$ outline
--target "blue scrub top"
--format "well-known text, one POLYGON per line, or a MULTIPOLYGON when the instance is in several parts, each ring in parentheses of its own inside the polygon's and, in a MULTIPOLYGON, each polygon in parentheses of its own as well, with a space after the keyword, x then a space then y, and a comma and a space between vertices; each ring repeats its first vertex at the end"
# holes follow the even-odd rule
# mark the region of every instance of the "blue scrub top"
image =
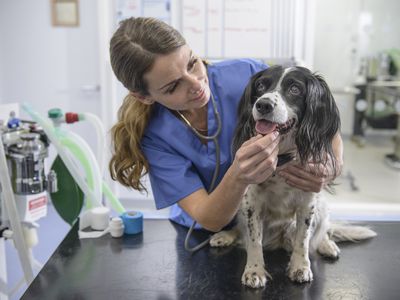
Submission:
MULTIPOLYGON (((165 107, 156 103, 153 108, 152 114, 142 140, 142 149, 149 163, 149 175, 151 186, 155 200, 156 208, 160 209, 171 206, 170 215, 171 220, 185 226, 192 226, 193 219, 178 206, 177 202, 200 189, 208 190, 211 183, 216 162, 215 144, 211 141, 204 145, 190 128, 165 107)), ((220 169, 216 184, 217 186, 230 166, 233 160, 231 149, 234 131, 237 123, 237 109, 240 99, 249 80, 253 74, 266 68, 266 64, 250 59, 238 59, 214 63, 207 66, 208 77, 211 91, 215 99, 222 122, 222 129, 218 139, 220 146, 220 169)), ((216 132, 218 125, 216 121, 211 98, 208 104, 208 134, 211 135, 216 132)), ((195 228, 202 228, 198 223, 195 228)))

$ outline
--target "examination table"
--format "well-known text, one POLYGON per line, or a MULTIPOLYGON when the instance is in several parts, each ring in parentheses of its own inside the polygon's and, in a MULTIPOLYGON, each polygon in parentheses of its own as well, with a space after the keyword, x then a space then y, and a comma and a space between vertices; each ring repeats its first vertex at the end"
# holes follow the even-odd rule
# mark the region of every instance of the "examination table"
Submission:
MULTIPOLYGON (((79 240, 77 232, 78 227, 76 223, 20 299, 110 299, 114 300, 131 299, 208 299, 362 299, 400 299, 400 222, 379 222, 357 223, 370 225, 379 235, 371 240, 355 243, 340 243, 341 253, 339 260, 326 260, 317 255, 311 260, 314 279, 311 283, 302 284, 292 283, 285 274, 289 258, 288 254, 282 250, 264 252, 268 270, 274 279, 268 281, 265 289, 252 289, 241 285, 241 277, 246 260, 246 254, 243 249, 232 247, 216 249, 207 246, 194 254, 188 253, 183 246, 187 229, 166 220, 144 220, 144 233, 136 235, 126 235, 121 238, 112 238, 109 234, 100 238, 79 240)), ((192 241, 200 242, 209 235, 203 231, 195 231, 192 241)))

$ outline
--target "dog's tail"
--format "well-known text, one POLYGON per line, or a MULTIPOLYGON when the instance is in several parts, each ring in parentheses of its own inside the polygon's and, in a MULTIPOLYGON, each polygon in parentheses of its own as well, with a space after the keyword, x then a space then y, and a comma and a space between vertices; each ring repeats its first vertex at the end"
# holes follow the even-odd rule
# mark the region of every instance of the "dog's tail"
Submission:
POLYGON ((358 226, 349 224, 341 223, 331 223, 330 228, 328 233, 332 240, 336 242, 347 241, 355 242, 366 239, 369 239, 376 236, 377 234, 376 232, 365 226, 358 226))

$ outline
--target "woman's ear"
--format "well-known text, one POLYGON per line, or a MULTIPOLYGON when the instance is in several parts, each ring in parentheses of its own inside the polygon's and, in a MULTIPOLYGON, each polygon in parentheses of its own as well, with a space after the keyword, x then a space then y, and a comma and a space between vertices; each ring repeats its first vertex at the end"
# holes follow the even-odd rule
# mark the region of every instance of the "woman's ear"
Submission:
POLYGON ((138 92, 130 92, 131 96, 132 95, 138 100, 142 103, 148 105, 150 105, 154 103, 155 101, 150 95, 146 96, 145 96, 138 92))

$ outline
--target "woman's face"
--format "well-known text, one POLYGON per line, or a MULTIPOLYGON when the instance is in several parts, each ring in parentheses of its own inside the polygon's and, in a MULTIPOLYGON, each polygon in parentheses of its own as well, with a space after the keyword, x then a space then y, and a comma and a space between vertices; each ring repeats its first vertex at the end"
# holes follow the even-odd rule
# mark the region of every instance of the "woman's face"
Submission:
POLYGON ((210 91, 206 68, 200 58, 194 56, 190 48, 186 44, 172 53, 167 55, 158 56, 152 68, 144 76, 148 86, 149 95, 145 96, 147 103, 157 102, 173 110, 188 110, 200 108, 208 103, 210 96, 210 91))

